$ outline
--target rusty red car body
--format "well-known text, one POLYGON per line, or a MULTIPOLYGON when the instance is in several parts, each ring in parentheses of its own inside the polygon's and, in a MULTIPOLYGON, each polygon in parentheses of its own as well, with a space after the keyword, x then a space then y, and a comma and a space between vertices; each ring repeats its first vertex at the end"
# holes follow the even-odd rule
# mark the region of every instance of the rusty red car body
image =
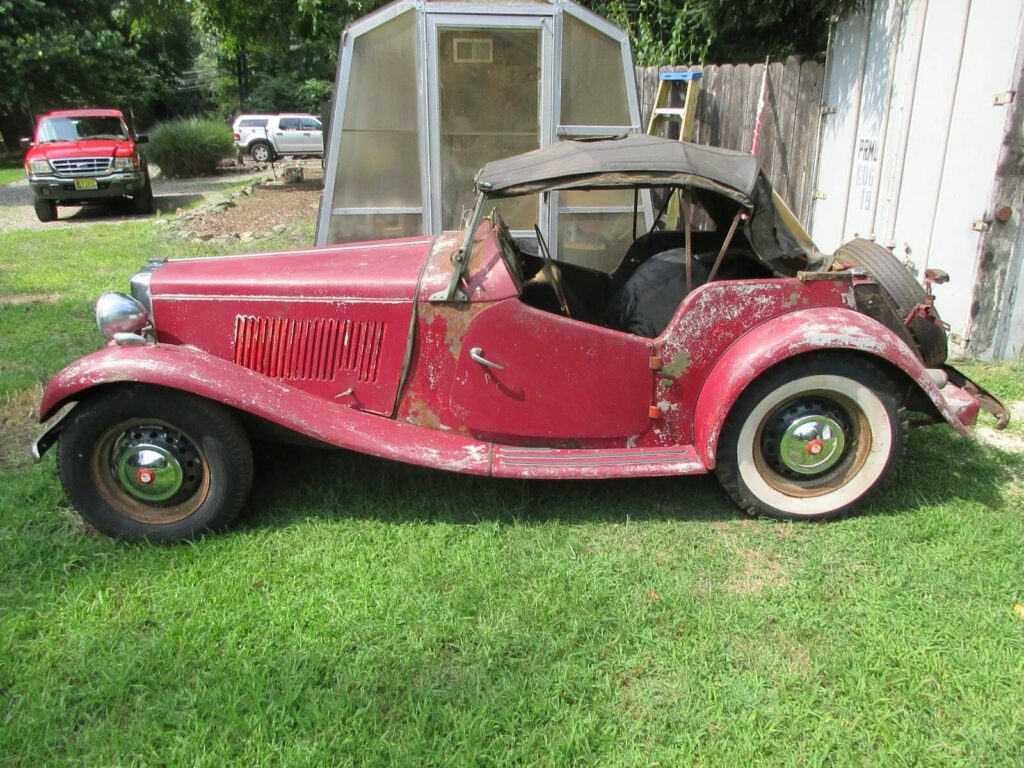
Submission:
MULTIPOLYGON (((514 478, 596 478, 705 473, 718 468, 728 491, 746 511, 775 517, 824 519, 857 509, 889 480, 902 450, 905 409, 923 412, 967 435, 981 407, 1005 416, 1000 403, 946 365, 928 366, 903 329, 865 312, 857 287, 876 285, 872 275, 829 259, 811 271, 746 266, 737 275, 691 287, 662 333, 652 337, 630 333, 541 301, 526 301, 528 282, 572 284, 573 268, 521 250, 498 217, 478 214, 463 233, 260 254, 152 262, 136 279, 145 313, 135 332, 114 333, 108 346, 69 365, 48 384, 39 412, 44 421, 70 403, 79 403, 39 439, 37 455, 61 439, 62 481, 88 520, 114 535, 170 540, 224 524, 237 513, 247 493, 244 445, 238 467, 218 459, 217 435, 202 434, 203 425, 180 424, 181 402, 158 414, 164 393, 179 393, 226 419, 241 413, 324 444, 449 471, 514 478), (805 392, 780 396, 772 414, 750 428, 729 418, 756 410, 774 376, 783 392, 791 380, 816 382, 805 392), (209 497, 235 473, 243 476, 216 509, 209 497), (750 465, 770 474, 760 502, 750 465), (863 383, 853 369, 867 366, 883 384, 863 383), (832 394, 830 381, 850 380, 832 394)), ((571 182, 579 188, 598 188, 609 173, 604 168, 588 180, 571 182)))

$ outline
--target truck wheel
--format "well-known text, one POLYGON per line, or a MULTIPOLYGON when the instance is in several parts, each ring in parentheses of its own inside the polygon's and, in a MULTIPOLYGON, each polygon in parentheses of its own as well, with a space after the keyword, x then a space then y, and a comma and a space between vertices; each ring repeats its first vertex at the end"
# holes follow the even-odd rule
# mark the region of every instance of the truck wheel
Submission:
POLYGON ((57 219, 57 210, 56 203, 52 200, 37 198, 34 202, 34 209, 38 219, 41 222, 51 222, 57 219))
POLYGON ((265 142, 259 141, 252 144, 249 151, 252 158, 255 162, 262 163, 270 161, 272 159, 273 153, 270 145, 265 142))
POLYGON ((252 451, 245 432, 228 410, 218 404, 178 391, 132 386, 100 391, 76 406, 60 439, 57 461, 59 475, 70 501, 88 522, 105 534, 131 540, 169 542, 191 538, 207 530, 224 527, 235 518, 249 494, 253 475, 252 451))
POLYGON ((152 185, 150 177, 147 171, 145 178, 143 189, 133 196, 132 203, 134 213, 139 214, 152 214, 154 209, 152 185))
POLYGON ((782 364, 755 381, 741 396, 727 418, 718 447, 716 473, 723 487, 740 507, 753 516, 787 520, 826 520, 846 516, 882 492, 892 482, 905 450, 908 429, 907 418, 892 382, 876 365, 864 359, 814 356, 782 364))
MULTIPOLYGON (((835 261, 842 263, 849 263, 864 268, 892 300, 900 317, 906 319, 915 307, 926 299, 926 292, 909 271, 890 251, 874 242, 860 238, 843 245, 835 252, 835 261)), ((925 317, 916 317, 908 328, 916 343, 927 367, 938 367, 945 361, 948 353, 946 333, 943 328, 925 317)))

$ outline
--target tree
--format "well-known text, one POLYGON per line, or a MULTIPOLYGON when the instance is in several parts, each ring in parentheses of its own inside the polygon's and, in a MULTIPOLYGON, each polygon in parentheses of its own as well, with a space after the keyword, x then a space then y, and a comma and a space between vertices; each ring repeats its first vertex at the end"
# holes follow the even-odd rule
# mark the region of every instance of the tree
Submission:
POLYGON ((592 10, 609 18, 629 33, 636 62, 644 66, 761 61, 767 56, 777 60, 794 54, 810 57, 824 54, 830 22, 862 8, 866 0, 723 0, 583 0, 592 10))
POLYGON ((231 108, 246 111, 310 110, 315 108, 322 94, 330 92, 334 77, 340 33, 347 23, 384 4, 383 0, 265 0, 259 4, 246 0, 195 0, 198 21, 202 28, 216 39, 222 68, 230 72, 236 84, 236 99, 231 108))
POLYGON ((31 133, 33 115, 54 108, 81 106, 110 106, 145 109, 190 63, 194 55, 189 4, 184 0, 76 0, 70 3, 59 0, 0 0, 0 58, 5 64, 5 76, 0 82, 0 131, 8 148, 16 147, 19 136, 31 133))

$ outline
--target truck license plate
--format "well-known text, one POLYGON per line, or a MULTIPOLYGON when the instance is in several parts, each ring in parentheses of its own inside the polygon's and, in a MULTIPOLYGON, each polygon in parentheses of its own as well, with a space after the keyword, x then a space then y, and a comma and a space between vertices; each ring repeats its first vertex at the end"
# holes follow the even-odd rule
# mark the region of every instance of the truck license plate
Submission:
POLYGON ((74 182, 75 189, 80 191, 85 190, 97 190, 98 187, 96 179, 75 179, 74 182))

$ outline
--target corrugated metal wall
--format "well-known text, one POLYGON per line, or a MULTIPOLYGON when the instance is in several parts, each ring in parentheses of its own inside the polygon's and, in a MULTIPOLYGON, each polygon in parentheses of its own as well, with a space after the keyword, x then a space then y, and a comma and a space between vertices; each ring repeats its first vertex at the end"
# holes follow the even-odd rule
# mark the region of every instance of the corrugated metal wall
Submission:
MULTIPOLYGON (((775 188, 802 221, 806 222, 810 207, 811 178, 817 146, 820 96, 824 77, 824 67, 816 62, 792 58, 784 62, 770 63, 765 108, 758 154, 764 170, 775 188)), ((694 138, 695 142, 750 152, 761 85, 765 68, 763 64, 711 65, 703 67, 653 67, 637 69, 637 80, 643 126, 647 125, 657 92, 660 73, 702 70, 694 138)), ((682 106, 687 84, 675 83, 672 92, 672 106, 682 106)))
POLYGON ((830 54, 815 199, 810 214, 811 233, 819 246, 828 251, 852 237, 870 237, 889 248, 920 277, 928 267, 948 271, 952 281, 936 289, 939 310, 951 327, 952 352, 982 357, 1018 357, 1024 347, 1024 303, 1017 298, 1021 291, 1020 203, 1021 151, 1014 148, 1015 108, 1013 92, 1022 89, 1021 64, 1024 5, 1020 0, 876 0, 867 11, 840 24, 830 54), (1008 221, 998 221, 995 212, 1009 208, 1008 221))

